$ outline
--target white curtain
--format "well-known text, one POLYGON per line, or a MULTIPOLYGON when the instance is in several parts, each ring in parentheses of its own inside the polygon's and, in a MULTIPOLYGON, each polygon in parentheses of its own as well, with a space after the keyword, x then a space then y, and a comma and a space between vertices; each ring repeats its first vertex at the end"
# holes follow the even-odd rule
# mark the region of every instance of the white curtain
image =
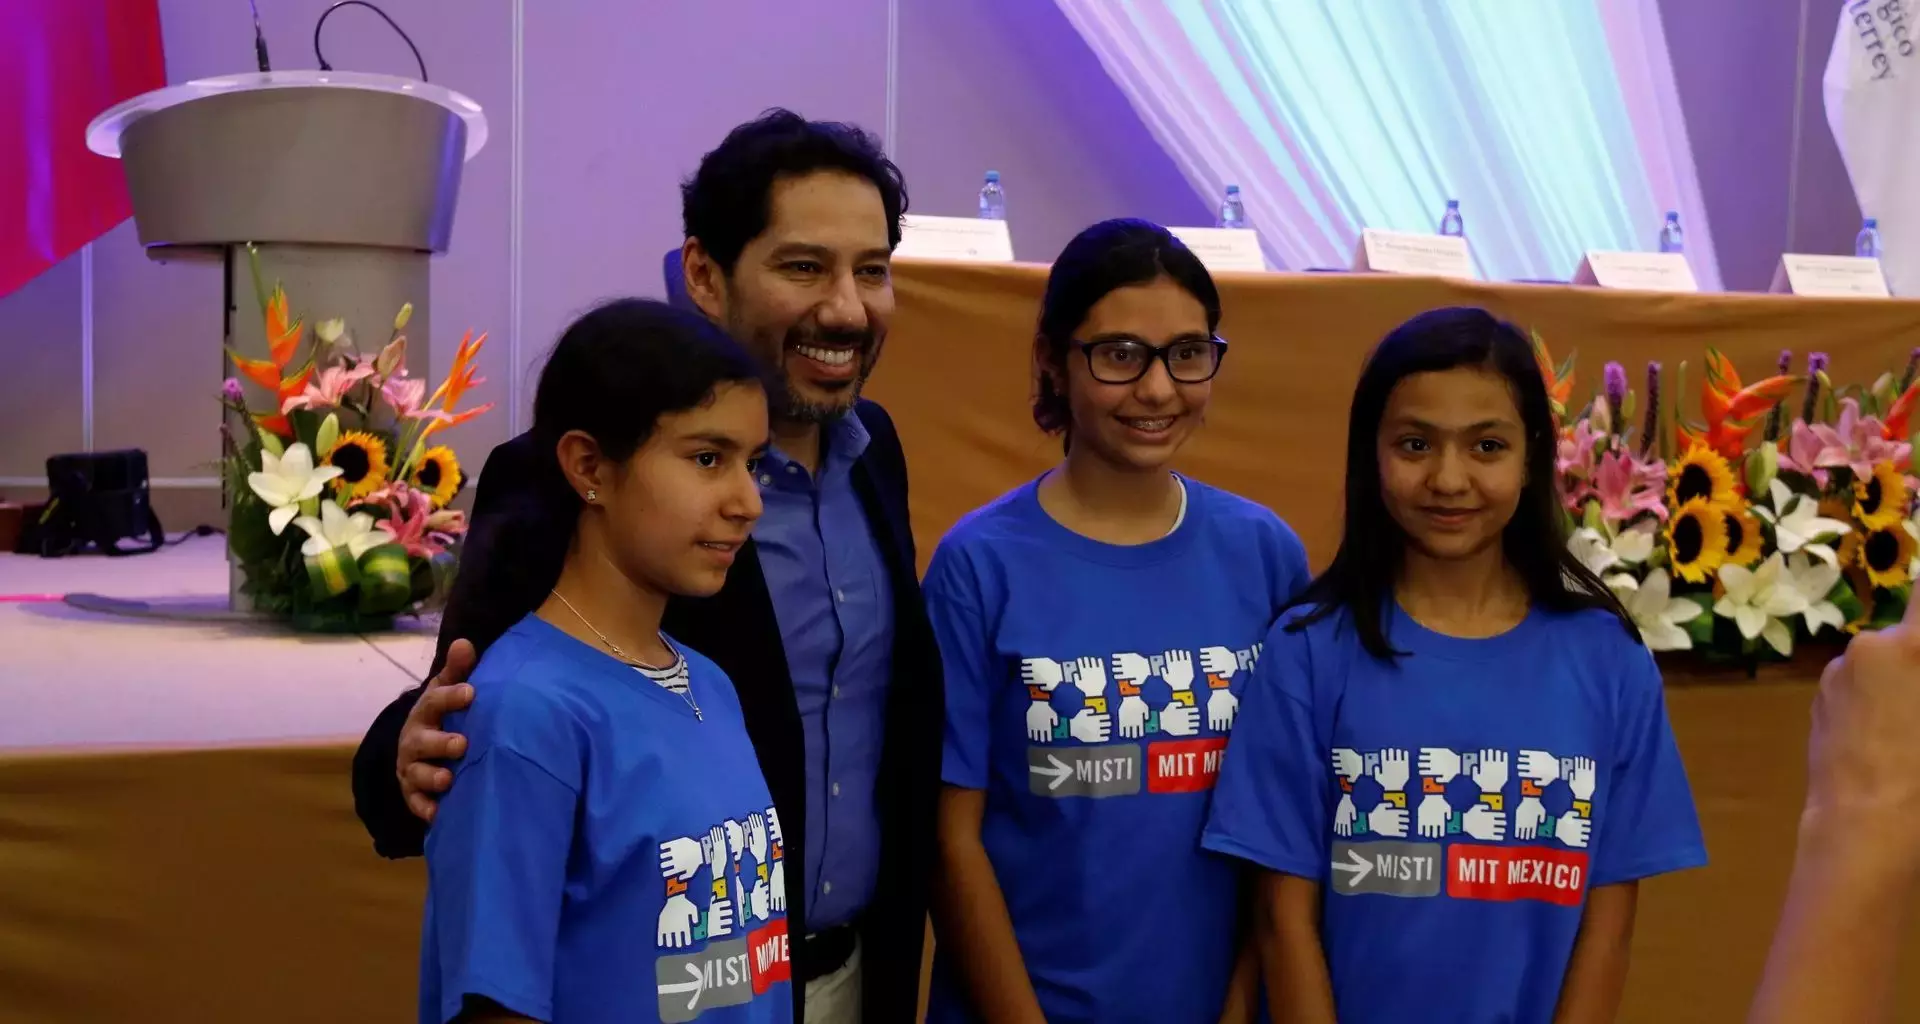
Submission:
POLYGON ((1478 268, 1490 280, 1568 279, 1586 249, 1651 250, 1668 210, 1680 213, 1689 261, 1702 288, 1718 289, 1719 276, 1654 0, 1055 0, 1195 187, 1216 204, 1228 184, 1238 184, 1272 262, 1290 269, 1348 266, 1360 229, 1435 230, 1447 199, 1459 199, 1478 268))

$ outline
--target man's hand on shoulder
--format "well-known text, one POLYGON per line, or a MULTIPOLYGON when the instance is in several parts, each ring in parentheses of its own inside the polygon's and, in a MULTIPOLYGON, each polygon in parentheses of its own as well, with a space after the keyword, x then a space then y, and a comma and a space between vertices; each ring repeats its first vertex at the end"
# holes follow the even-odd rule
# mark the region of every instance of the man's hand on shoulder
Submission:
POLYGON ((440 730, 445 715, 471 706, 474 688, 466 682, 477 660, 472 644, 463 638, 452 643, 441 671, 432 678, 407 716, 400 737, 396 770, 402 794, 410 811, 423 821, 432 822, 440 795, 452 786, 452 772, 434 762, 457 759, 466 752, 465 736, 440 730))

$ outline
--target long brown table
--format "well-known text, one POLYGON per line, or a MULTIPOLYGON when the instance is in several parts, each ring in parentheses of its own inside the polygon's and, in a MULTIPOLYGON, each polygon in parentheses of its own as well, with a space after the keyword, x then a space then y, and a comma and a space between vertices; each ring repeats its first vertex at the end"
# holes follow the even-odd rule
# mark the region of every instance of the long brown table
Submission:
MULTIPOLYGON (((423 865, 377 859, 353 815, 347 780, 351 744, 339 743, 229 749, 99 750, 50 754, 0 750, 0 1022, 412 1021, 423 865)), ((1583 382, 1595 381, 1601 361, 1694 360, 1709 343, 1729 353, 1743 373, 1760 374, 1783 348, 1829 351, 1837 379, 1870 379, 1920 343, 1920 302, 1824 301, 1746 296, 1663 296, 1346 275, 1221 275, 1231 349, 1208 423, 1185 462, 1188 472, 1272 506, 1297 527, 1319 565, 1335 544, 1346 397, 1366 347, 1406 315, 1440 304, 1479 303, 1540 330, 1559 354, 1578 348, 1583 382)), ((1684 671, 1670 673, 1670 708, 1705 825, 1713 865, 1645 886, 1624 1020, 1649 1024, 1738 1022, 1756 980, 1787 873, 1803 786, 1806 713, 1818 661, 1765 670, 1760 679, 1684 671)), ((1045 268, 901 263, 897 322, 872 393, 892 410, 910 451, 916 531, 923 555, 959 515, 1046 468, 1060 451, 1027 418, 1028 354, 1045 268)), ((1897 1019, 1920 1019, 1920 1003, 1909 997, 1897 1019)), ((1907 974, 1920 970, 1920 946, 1908 947, 1907 974)), ((127 626, 127 643, 141 644, 144 627, 127 626)))

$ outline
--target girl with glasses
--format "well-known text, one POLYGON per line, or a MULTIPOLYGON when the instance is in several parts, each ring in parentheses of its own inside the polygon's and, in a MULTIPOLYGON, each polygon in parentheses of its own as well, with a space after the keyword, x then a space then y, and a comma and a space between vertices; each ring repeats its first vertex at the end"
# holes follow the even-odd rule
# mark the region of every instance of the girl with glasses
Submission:
POLYGON ((947 703, 939 826, 942 869, 935 896, 937 940, 929 1024, 1149 1021, 1170 1024, 1249 1020, 1256 1000, 1256 974, 1239 926, 1236 867, 1198 847, 1200 831, 1240 696, 1269 624, 1307 576, 1305 553, 1295 534, 1267 509, 1174 473, 1168 465, 1202 420, 1228 345, 1218 337, 1220 297, 1200 261, 1163 228, 1134 219, 1090 226, 1070 243, 1052 266, 1033 350, 1037 425, 1066 437, 1062 464, 966 517, 940 542, 925 579, 926 599, 944 661, 947 703))
POLYGON ((1256 899, 1261 955, 1274 1020, 1316 1024, 1394 1022, 1612 1022, 1621 999, 1640 879, 1706 862, 1695 806, 1664 706, 1661 675, 1631 620, 1607 587, 1570 553, 1555 476, 1557 427, 1528 338, 1480 309, 1424 312, 1389 334, 1369 357, 1354 394, 1349 420, 1344 539, 1333 561, 1268 636, 1217 791, 1203 844, 1263 869, 1256 899))

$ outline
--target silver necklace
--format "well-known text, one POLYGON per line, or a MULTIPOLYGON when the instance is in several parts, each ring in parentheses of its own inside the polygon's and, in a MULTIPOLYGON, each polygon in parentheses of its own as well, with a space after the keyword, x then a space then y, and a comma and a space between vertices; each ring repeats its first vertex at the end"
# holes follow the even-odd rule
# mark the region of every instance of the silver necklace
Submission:
MULTIPOLYGON (((649 668, 643 662, 628 653, 599 630, 562 595, 555 589, 550 589, 550 593, 562 602, 602 643, 617 659, 637 668, 649 668)), ((694 713, 697 721, 704 721, 703 713, 691 694, 690 676, 687 688, 679 694, 694 713)))

